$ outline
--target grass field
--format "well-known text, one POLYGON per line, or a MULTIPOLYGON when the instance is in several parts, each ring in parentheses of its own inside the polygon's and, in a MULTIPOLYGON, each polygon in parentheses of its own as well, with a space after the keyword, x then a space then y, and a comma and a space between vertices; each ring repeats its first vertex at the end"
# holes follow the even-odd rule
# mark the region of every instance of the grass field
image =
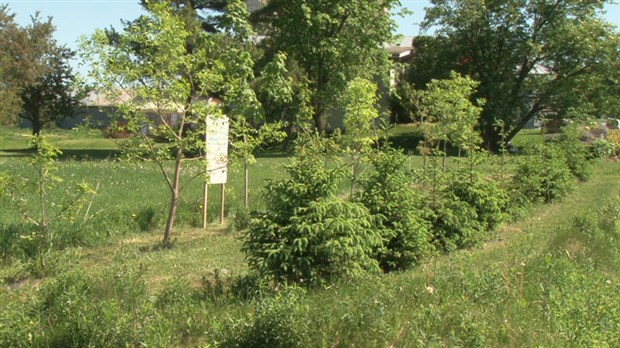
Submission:
MULTIPOLYGON (((83 180, 99 185, 91 210, 98 213, 91 223, 102 238, 49 254, 50 272, 43 277, 27 276, 27 261, 5 258, 0 263, 0 346, 78 347, 83 346, 261 346, 296 346, 337 347, 509 347, 618 346, 620 335, 620 162, 597 161, 593 178, 557 204, 531 206, 526 218, 502 226, 483 247, 430 258, 409 271, 374 276, 311 290, 292 288, 258 293, 241 278, 248 272, 236 230, 213 223, 206 232, 200 226, 200 183, 191 183, 187 198, 182 203, 174 248, 167 250, 158 249, 168 195, 156 168, 148 163, 132 165, 103 156, 81 156, 87 153, 115 153, 114 143, 95 134, 55 132, 51 140, 65 150, 77 150, 59 163, 59 176, 65 178, 63 189, 83 180), (140 225, 140 216, 146 216, 151 208, 156 213, 145 232, 140 225), (616 224, 610 229, 597 228, 611 222, 616 224)), ((27 133, 0 130, 0 170, 23 176, 32 176, 26 150, 27 133)), ((282 177, 286 157, 260 156, 251 169, 253 207, 262 205, 259 192, 265 179, 282 177)), ((230 211, 238 210, 241 200, 241 176, 233 174, 230 185, 230 211)), ((0 212, 0 227, 19 220, 4 208, 0 212)), ((214 223, 220 197, 214 187, 210 209, 214 223)), ((411 167, 422 168, 422 159, 412 155, 411 167)), ((62 189, 49 196, 63 196, 62 189)))

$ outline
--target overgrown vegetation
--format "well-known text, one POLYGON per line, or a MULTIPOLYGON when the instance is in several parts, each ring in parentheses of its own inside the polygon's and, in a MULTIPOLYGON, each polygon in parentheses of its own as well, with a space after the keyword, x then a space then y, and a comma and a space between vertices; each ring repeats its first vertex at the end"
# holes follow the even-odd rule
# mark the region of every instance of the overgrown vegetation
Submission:
MULTIPOLYGON (((561 16, 541 16, 564 28, 533 38, 552 51, 563 48, 565 34, 580 28, 606 45, 600 50, 571 50, 571 59, 554 67, 576 79, 564 79, 560 73, 531 75, 537 57, 507 31, 501 36, 479 21, 479 10, 462 13, 437 0, 426 21, 443 26, 446 42, 458 37, 451 30, 465 25, 514 46, 514 57, 498 55, 505 67, 478 81, 451 71, 448 79, 423 81, 425 89, 401 88, 401 101, 417 124, 419 156, 406 155, 390 141, 390 130, 381 128, 375 72, 387 67, 387 57, 378 44, 390 36, 391 19, 382 11, 398 1, 334 3, 327 7, 312 1, 273 1, 253 16, 254 25, 271 35, 258 45, 251 43, 247 9, 241 1, 142 2, 147 14, 125 25, 123 32, 98 31, 84 46, 94 59, 99 85, 116 100, 119 122, 106 132, 128 137, 121 143, 135 162, 111 160, 109 147, 95 159, 68 156, 39 136, 28 149, 11 131, 6 161, 0 157, 0 204, 0 250, 0 346, 82 347, 89 346, 213 346, 236 347, 375 346, 611 346, 619 341, 620 196, 608 187, 620 180, 617 162, 591 159, 616 155, 619 133, 609 132, 607 139, 588 148, 575 121, 547 137, 543 130, 514 156, 506 144, 532 115, 556 112, 564 118, 596 111, 588 102, 612 105, 612 99, 576 94, 570 85, 582 81, 580 63, 598 59, 603 64, 593 74, 611 73, 614 33, 596 33, 605 26, 595 20, 596 3, 568 9, 565 16, 581 15, 585 25, 561 16), (222 118, 225 113, 231 121, 230 146, 249 172, 248 161, 266 136, 287 133, 285 159, 261 158, 255 188, 265 186, 261 197, 248 196, 248 177, 232 180, 225 194, 235 215, 228 227, 201 226, 201 213, 221 197, 202 196, 204 163, 208 117, 222 118), (344 128, 327 135, 328 115, 342 110, 344 128), (163 243, 155 242, 167 211, 163 243), (482 138, 487 149, 499 148, 502 158, 481 149, 482 138), (570 97, 581 101, 581 106, 557 99, 570 97), (499 81, 511 88, 488 88, 499 81), (269 127, 264 120, 287 121, 269 127), (215 10, 204 18, 198 10, 215 10), (492 110, 506 111, 499 120, 492 110), (169 193, 169 205, 158 203, 169 193), (172 225, 181 227, 172 239, 172 225), (313 24, 295 32, 300 23, 313 24), (96 177, 96 187, 85 184, 96 177), (152 180, 154 172, 165 180, 152 180)), ((486 11, 502 23, 532 15, 515 4, 486 11)), ((458 54, 458 70, 484 72, 476 56, 458 54)), ((607 85, 592 80, 587 92, 607 92, 607 85)), ((548 24, 534 21, 536 31, 548 24)), ((456 47, 462 54, 472 47, 456 47)))

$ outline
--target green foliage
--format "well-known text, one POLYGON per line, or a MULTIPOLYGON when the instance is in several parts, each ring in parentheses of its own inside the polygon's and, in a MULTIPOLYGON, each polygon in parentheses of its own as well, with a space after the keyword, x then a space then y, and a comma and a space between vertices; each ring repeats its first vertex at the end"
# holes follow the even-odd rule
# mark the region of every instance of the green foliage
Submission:
MULTIPOLYGON (((168 2, 145 2, 147 13, 134 21, 125 23, 125 27, 121 33, 100 30, 82 44, 86 57, 93 62, 92 74, 101 90, 115 103, 123 122, 116 125, 130 136, 122 142, 124 151, 130 158, 154 160, 159 166, 160 172, 170 192, 170 205, 163 238, 164 246, 170 246, 172 232, 181 195, 188 183, 182 179, 188 154, 204 153, 207 118, 222 118, 225 109, 230 118, 231 139, 243 141, 245 146, 239 146, 246 159, 256 145, 255 139, 262 135, 259 131, 249 131, 248 117, 259 122, 258 103, 248 81, 253 78, 253 62, 250 55, 240 44, 248 39, 247 12, 240 1, 227 2, 227 11, 221 22, 221 27, 227 35, 203 32, 196 20, 168 2), (155 138, 168 140, 170 146, 159 146, 146 132, 150 129, 155 138), (164 163, 173 158, 176 164, 170 168, 164 163), (217 99, 215 95, 222 96, 222 103, 217 99)), ((192 178, 205 177, 199 173, 193 173, 192 178)))
POLYGON ((156 227, 159 224, 156 210, 151 206, 141 209, 137 214, 133 214, 132 217, 136 224, 137 224, 140 231, 149 231, 156 227))
POLYGON ((344 124, 346 132, 346 150, 350 155, 352 163, 351 178, 351 197, 354 193, 359 173, 359 167, 362 161, 372 147, 373 144, 377 144, 379 138, 374 121, 378 120, 379 114, 376 104, 378 100, 377 95, 377 85, 368 80, 360 78, 357 78, 349 83, 343 97, 343 103, 345 107, 344 124))
POLYGON ((271 0, 267 7, 256 15, 258 21, 266 23, 263 34, 270 38, 264 42, 271 52, 283 52, 298 66, 302 81, 307 81, 313 120, 320 133, 326 130, 328 115, 338 105, 338 101, 348 82, 360 77, 372 80, 376 77, 383 80, 387 79, 389 66, 388 56, 380 45, 391 40, 393 21, 384 11, 398 4, 395 0, 368 1, 360 0, 330 2, 310 0, 271 0))
POLYGON ((486 230, 492 230, 508 219, 506 211, 510 202, 509 194, 494 181, 486 179, 476 172, 466 174, 457 173, 448 184, 446 191, 460 201, 466 203, 471 207, 475 209, 478 220, 486 230))
POLYGON ((376 142, 378 137, 374 128, 374 121, 379 117, 379 113, 376 107, 378 101, 377 92, 377 86, 370 81, 362 78, 356 78, 349 83, 343 97, 345 107, 344 124, 349 143, 352 151, 361 152, 376 142))
POLYGON ((464 77, 452 71, 449 79, 433 80, 427 85, 427 90, 422 92, 422 101, 427 121, 431 122, 435 125, 426 136, 429 141, 436 142, 441 140, 450 141, 457 147, 471 152, 480 144, 480 137, 475 128, 484 104, 484 100, 477 100, 475 105, 470 99, 474 93, 479 83, 468 77, 464 77))
POLYGON ((560 198, 565 195, 573 189, 575 184, 575 180, 568 165, 565 153, 558 145, 551 144, 532 147, 525 151, 529 154, 518 160, 516 172, 512 179, 513 191, 517 196, 517 202, 527 202, 539 200, 546 202, 550 202, 560 198))
POLYGON ((59 188, 63 185, 63 178, 54 174, 58 171, 57 158, 62 152, 57 148, 51 145, 42 135, 32 137, 31 145, 35 151, 30 162, 36 173, 34 177, 12 177, 7 174, 0 174, 0 199, 6 201, 13 212, 20 215, 22 219, 19 223, 4 226, 0 225, 0 237, 5 243, 2 248, 2 255, 6 257, 10 255, 18 257, 39 257, 41 269, 45 268, 43 256, 53 247, 59 249, 71 245, 76 245, 85 240, 84 236, 80 236, 77 232, 92 217, 88 213, 87 203, 92 202, 96 192, 89 184, 83 181, 78 183, 74 189, 64 188, 69 194, 61 198, 50 197, 50 192, 59 188))
POLYGON ((612 142, 605 139, 595 139, 590 145, 590 150, 592 158, 609 158, 615 156, 618 151, 616 145, 612 142))
POLYGON ((377 251, 377 258, 382 269, 386 271, 407 269, 425 257, 432 253, 430 225, 424 220, 425 213, 421 197, 414 192, 406 168, 407 157, 395 149, 387 148, 370 158, 371 170, 360 182, 361 190, 356 196, 356 200, 366 206, 370 213, 376 216, 376 227, 380 234, 383 241, 382 245, 377 251))
POLYGON ((2 101, 0 103, 0 123, 9 123, 17 117, 30 121, 33 133, 38 136, 44 127, 56 121, 74 115, 83 95, 80 84, 69 63, 75 56, 75 52, 59 44, 53 37, 55 30, 50 18, 42 21, 38 13, 31 18, 31 22, 28 26, 20 27, 15 24, 14 15, 8 13, 8 5, 1 5, 0 10, 0 46, 4 47, 0 55, 0 81, 2 101))
POLYGON ((341 277, 359 276, 367 271, 377 270, 377 264, 372 258, 373 250, 382 242, 374 228, 369 212, 362 204, 345 201, 337 197, 337 184, 343 177, 344 173, 341 167, 329 168, 323 153, 327 141, 316 138, 313 143, 305 143, 286 168, 290 178, 269 181, 266 188, 265 195, 268 210, 254 213, 249 230, 245 234, 243 250, 246 254, 251 269, 255 270, 264 277, 274 279, 278 282, 289 282, 311 284, 318 284, 341 277))
POLYGON ((467 202, 461 200, 451 193, 447 193, 442 199, 436 201, 434 205, 430 205, 430 212, 427 218, 432 224, 433 243, 437 249, 447 253, 451 253, 461 248, 465 248, 477 246, 484 241, 487 236, 487 231, 484 225, 480 220, 475 207, 470 206, 467 202))
POLYGON ((455 70, 480 80, 477 97, 487 100, 478 127, 482 132, 486 148, 495 149, 500 138, 498 129, 493 126, 497 120, 503 120, 509 132, 506 140, 510 141, 532 117, 539 115, 546 110, 553 110, 559 118, 574 118, 576 114, 601 117, 616 109, 619 101, 617 85, 606 83, 618 75, 618 32, 601 18, 601 8, 610 1, 604 0, 586 1, 570 0, 552 4, 534 0, 521 1, 509 0, 490 2, 463 0, 432 0, 422 27, 435 29, 437 38, 426 38, 420 42, 419 58, 410 74, 419 89, 431 79, 445 76, 446 71, 455 70))
POLYGON ((563 133, 559 143, 559 145, 564 152, 566 157, 567 164, 572 174, 580 181, 586 181, 592 176, 592 164, 589 160, 590 157, 587 145, 580 141, 580 132, 574 123, 563 128, 563 133))
POLYGON ((269 297, 262 300, 257 304, 255 314, 247 319, 238 320, 228 329, 225 337, 219 346, 224 347, 240 347, 273 348, 303 347, 305 342, 310 342, 307 333, 310 322, 306 319, 308 310, 304 306, 302 300, 305 293, 301 288, 291 287, 273 297, 269 297))

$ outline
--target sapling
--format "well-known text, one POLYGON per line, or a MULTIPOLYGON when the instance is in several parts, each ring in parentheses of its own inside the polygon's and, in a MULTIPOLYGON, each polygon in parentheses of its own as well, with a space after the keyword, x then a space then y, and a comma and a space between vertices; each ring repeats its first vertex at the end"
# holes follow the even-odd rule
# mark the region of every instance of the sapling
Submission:
POLYGON ((147 13, 135 21, 127 23, 123 31, 114 35, 100 30, 82 45, 87 56, 94 63, 92 74, 98 85, 116 104, 124 123, 121 128, 130 136, 125 142, 124 152, 135 158, 151 160, 157 164, 170 193, 170 202, 162 243, 164 247, 171 247, 175 218, 182 193, 191 179, 203 176, 204 171, 195 171, 189 179, 185 178, 185 163, 189 161, 202 161, 201 157, 187 155, 204 151, 205 145, 204 137, 207 118, 217 119, 224 117, 224 111, 230 111, 231 127, 241 139, 250 137, 251 133, 238 131, 247 125, 244 119, 236 116, 243 113, 234 111, 253 109, 258 103, 249 82, 253 77, 253 61, 249 52, 244 48, 252 31, 247 21, 249 14, 240 0, 227 2, 227 10, 223 20, 225 33, 217 34, 205 32, 195 17, 186 15, 167 2, 145 2, 147 13), (154 138, 166 139, 169 146, 154 143, 154 138), (214 96, 222 96, 220 104, 214 96))
POLYGON ((350 82, 345 93, 344 98, 345 111, 344 122, 347 138, 347 153, 349 153, 351 160, 351 182, 350 195, 353 196, 359 173, 359 169, 361 162, 371 149, 373 144, 377 144, 378 136, 374 123, 379 116, 376 106, 378 100, 376 92, 377 88, 375 84, 365 79, 357 78, 350 82))
MULTIPOLYGON (((47 141, 43 135, 34 135, 29 146, 35 150, 31 160, 32 167, 36 170, 36 176, 34 180, 13 177, 8 173, 0 174, 0 194, 8 197, 25 221, 34 226, 36 231, 27 236, 22 237, 35 241, 39 265, 41 270, 45 270, 45 263, 44 256, 47 250, 52 247, 54 238, 54 229, 51 228, 56 221, 65 220, 75 224, 77 215, 85 203, 89 202, 89 207, 96 192, 87 182, 81 182, 76 185, 75 191, 70 193, 67 199, 61 200, 54 200, 49 197, 50 193, 64 182, 63 178, 57 175, 57 157, 63 153, 47 141)), ((87 212, 82 219, 86 221, 89 217, 87 212)))

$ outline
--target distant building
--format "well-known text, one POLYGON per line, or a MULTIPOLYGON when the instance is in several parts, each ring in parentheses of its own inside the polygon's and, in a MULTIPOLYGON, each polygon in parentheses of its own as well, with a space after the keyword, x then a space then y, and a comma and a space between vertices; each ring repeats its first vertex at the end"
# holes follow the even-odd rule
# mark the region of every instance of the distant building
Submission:
POLYGON ((266 0, 245 0, 244 3, 246 4, 247 8, 250 13, 254 12, 260 9, 265 6, 266 2, 266 0))

